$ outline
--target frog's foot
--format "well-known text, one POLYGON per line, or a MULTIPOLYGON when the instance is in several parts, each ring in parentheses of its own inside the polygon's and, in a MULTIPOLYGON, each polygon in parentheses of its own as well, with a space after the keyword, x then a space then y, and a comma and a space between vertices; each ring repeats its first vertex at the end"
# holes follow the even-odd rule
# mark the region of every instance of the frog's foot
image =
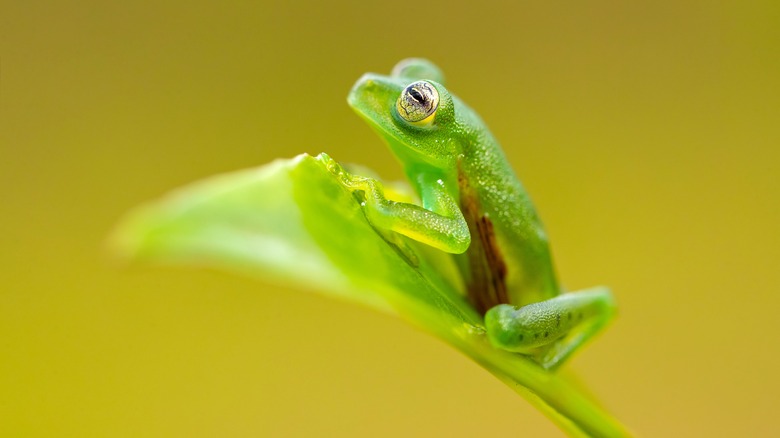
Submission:
POLYGON ((411 265, 415 267, 419 266, 419 259, 416 253, 402 236, 390 230, 388 226, 382 227, 382 220, 372 219, 375 215, 376 206, 367 206, 366 196, 372 196, 379 199, 379 204, 392 202, 385 199, 380 183, 372 178, 353 175, 346 171, 343 166, 323 152, 316 158, 322 162, 326 169, 336 177, 340 184, 352 193, 363 208, 367 220, 374 230, 390 245, 411 265))
POLYGON ((344 187, 353 192, 360 190, 364 191, 373 189, 378 183, 377 181, 372 178, 363 177, 350 174, 343 166, 325 153, 320 153, 317 158, 318 160, 322 162, 326 169, 337 178, 337 179, 344 187))
POLYGON ((548 300, 519 307, 503 304, 491 308, 485 315, 485 322, 488 338, 492 345, 498 348, 531 356, 546 369, 556 369, 579 347, 595 335, 611 320, 615 313, 615 304, 609 289, 604 287, 597 287, 583 291, 563 294, 548 300))
POLYGON ((319 154, 316 158, 329 172, 335 176, 342 185, 346 185, 347 180, 351 179, 351 175, 347 172, 340 163, 333 159, 327 154, 323 152, 319 154))

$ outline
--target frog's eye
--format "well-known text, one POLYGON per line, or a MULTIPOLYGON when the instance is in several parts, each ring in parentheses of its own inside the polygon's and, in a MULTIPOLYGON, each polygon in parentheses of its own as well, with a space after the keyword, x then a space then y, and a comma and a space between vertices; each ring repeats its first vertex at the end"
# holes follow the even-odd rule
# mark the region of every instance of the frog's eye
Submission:
POLYGON ((405 88, 398 99, 396 107, 399 115, 406 121, 412 124, 424 126, 428 125, 432 122, 439 103, 439 94, 435 87, 426 81, 419 81, 411 84, 405 88))

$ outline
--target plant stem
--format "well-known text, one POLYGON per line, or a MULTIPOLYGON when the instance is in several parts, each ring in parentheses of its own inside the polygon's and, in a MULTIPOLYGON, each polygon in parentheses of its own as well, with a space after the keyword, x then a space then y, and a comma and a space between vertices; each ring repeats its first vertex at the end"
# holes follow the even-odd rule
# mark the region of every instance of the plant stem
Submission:
POLYGON ((576 388, 571 385, 564 379, 553 372, 545 370, 531 360, 523 356, 495 349, 489 345, 484 336, 471 334, 466 336, 462 333, 450 333, 448 340, 456 347, 488 370, 535 406, 569 435, 575 437, 632 437, 631 433, 614 418, 576 388))

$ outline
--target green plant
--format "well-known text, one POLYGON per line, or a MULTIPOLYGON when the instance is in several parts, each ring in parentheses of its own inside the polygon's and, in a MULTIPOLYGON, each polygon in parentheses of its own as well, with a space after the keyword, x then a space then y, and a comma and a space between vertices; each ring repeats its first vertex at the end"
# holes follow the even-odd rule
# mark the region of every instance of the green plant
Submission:
POLYGON ((486 339, 482 317, 464 298, 462 281, 451 258, 447 254, 410 241, 420 259, 412 264, 398 248, 384 240, 368 223, 360 206, 325 167, 319 157, 301 155, 291 160, 278 160, 265 166, 214 177, 174 192, 129 214, 118 227, 112 238, 113 250, 123 257, 158 263, 200 265, 295 284, 322 293, 358 302, 375 309, 393 314, 442 339, 474 360, 536 406, 572 436, 629 436, 627 430, 561 376, 543 369, 528 357, 493 348, 486 339))

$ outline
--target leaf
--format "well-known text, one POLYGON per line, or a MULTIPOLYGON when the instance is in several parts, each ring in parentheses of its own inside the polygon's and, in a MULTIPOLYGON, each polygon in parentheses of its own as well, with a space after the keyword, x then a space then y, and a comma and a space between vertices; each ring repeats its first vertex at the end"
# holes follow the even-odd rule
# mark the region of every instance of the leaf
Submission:
POLYGON ((176 191, 129 214, 117 228, 110 241, 114 252, 128 259, 161 263, 205 266, 272 279, 353 301, 396 315, 438 336, 475 360, 537 406, 573 436, 628 436, 623 428, 562 379, 522 356, 495 349, 486 341, 481 317, 464 298, 452 259, 447 255, 423 245, 410 243, 416 256, 411 257, 377 233, 367 221, 357 200, 337 182, 318 157, 301 155, 291 160, 279 160, 262 167, 216 176, 176 191))

